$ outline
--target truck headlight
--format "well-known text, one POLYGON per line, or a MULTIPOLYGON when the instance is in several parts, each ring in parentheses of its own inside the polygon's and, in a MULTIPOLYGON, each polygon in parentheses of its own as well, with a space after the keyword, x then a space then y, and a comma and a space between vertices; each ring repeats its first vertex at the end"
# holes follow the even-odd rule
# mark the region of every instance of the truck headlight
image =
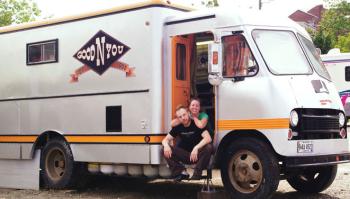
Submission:
POLYGON ((290 117, 290 124, 292 127, 296 127, 298 125, 299 117, 298 119, 298 114, 294 109, 292 112, 291 110, 290 117))
POLYGON ((340 112, 339 115, 339 127, 343 127, 345 123, 345 117, 344 113, 340 112))

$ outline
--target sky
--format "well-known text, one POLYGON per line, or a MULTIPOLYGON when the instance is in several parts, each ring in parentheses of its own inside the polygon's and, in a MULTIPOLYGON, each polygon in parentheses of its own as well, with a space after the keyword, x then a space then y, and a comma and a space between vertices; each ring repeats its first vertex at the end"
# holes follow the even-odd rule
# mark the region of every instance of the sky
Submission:
MULTIPOLYGON (((92 11, 108 8, 115 6, 127 4, 131 2, 138 2, 143 0, 34 0, 42 11, 42 17, 49 17, 47 16, 59 17, 73 15, 82 13, 92 11)), ((287 16, 291 14, 295 11, 299 9, 305 11, 307 11, 316 5, 322 4, 325 1, 321 0, 262 0, 263 3, 262 10, 274 12, 274 14, 285 16, 287 16)), ((256 9, 258 8, 258 0, 218 0, 220 6, 227 7, 238 7, 256 9)), ((193 5, 197 7, 201 7, 201 0, 171 0, 169 1, 189 5, 193 5)))

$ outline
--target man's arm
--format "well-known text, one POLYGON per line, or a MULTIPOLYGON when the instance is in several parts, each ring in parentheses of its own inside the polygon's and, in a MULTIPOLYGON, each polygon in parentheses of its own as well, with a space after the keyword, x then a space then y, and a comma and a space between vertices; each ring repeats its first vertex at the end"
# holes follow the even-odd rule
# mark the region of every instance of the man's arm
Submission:
POLYGON ((169 144, 171 140, 172 141, 175 138, 173 137, 169 134, 167 134, 167 136, 162 140, 162 144, 164 148, 164 156, 167 158, 171 158, 172 152, 172 151, 169 144))
POLYGON ((202 140, 194 147, 191 153, 190 160, 192 162, 196 162, 198 159, 198 153, 199 149, 200 149, 206 145, 212 142, 211 136, 210 135, 208 131, 206 130, 200 135, 202 136, 202 140))

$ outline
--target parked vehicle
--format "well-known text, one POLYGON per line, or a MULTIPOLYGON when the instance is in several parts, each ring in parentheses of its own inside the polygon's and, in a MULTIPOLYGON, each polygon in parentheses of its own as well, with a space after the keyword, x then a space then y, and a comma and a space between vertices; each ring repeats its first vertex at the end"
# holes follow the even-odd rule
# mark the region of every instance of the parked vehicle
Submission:
POLYGON ((50 188, 62 188, 72 185, 77 174, 86 166, 90 172, 100 172, 108 174, 169 178, 169 173, 161 154, 161 141, 169 130, 175 107, 179 104, 187 105, 190 96, 197 96, 203 100, 202 105, 211 118, 210 122, 215 129, 215 167, 220 169, 223 183, 232 198, 268 198, 276 191, 280 179, 286 179, 296 190, 309 193, 321 192, 333 182, 337 171, 337 164, 350 162, 349 141, 346 128, 344 111, 336 89, 323 65, 307 32, 290 20, 269 17, 258 12, 253 13, 221 9, 197 11, 165 1, 149 1, 92 13, 65 18, 47 20, 0 28, 1 59, 0 70, 1 78, 0 91, 0 159, 32 159, 35 151, 41 149, 41 175, 44 185, 50 188))
POLYGON ((350 53, 340 53, 340 49, 332 49, 328 54, 322 55, 321 56, 322 60, 328 71, 335 85, 339 92, 339 94, 341 98, 342 103, 344 106, 346 116, 349 117, 350 115, 350 82, 349 84, 350 78, 350 53))

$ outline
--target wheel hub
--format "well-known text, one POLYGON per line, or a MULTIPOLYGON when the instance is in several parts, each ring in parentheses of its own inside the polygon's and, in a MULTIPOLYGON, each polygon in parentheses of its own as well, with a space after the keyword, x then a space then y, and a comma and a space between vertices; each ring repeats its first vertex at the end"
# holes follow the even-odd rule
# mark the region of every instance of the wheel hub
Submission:
POLYGON ((262 181, 263 173, 261 163, 259 158, 255 154, 250 151, 246 150, 242 150, 237 152, 231 160, 229 166, 229 175, 231 182, 235 189, 243 193, 251 193, 257 190, 260 185, 262 181))
POLYGON ((236 177, 238 181, 244 182, 248 182, 250 177, 249 176, 249 167, 248 165, 244 163, 240 163, 237 167, 234 172, 236 177))
POLYGON ((56 181, 60 180, 63 176, 65 172, 66 168, 65 167, 65 158, 64 154, 62 150, 58 148, 53 148, 48 152, 45 163, 46 163, 46 172, 50 179, 54 181, 56 181))

